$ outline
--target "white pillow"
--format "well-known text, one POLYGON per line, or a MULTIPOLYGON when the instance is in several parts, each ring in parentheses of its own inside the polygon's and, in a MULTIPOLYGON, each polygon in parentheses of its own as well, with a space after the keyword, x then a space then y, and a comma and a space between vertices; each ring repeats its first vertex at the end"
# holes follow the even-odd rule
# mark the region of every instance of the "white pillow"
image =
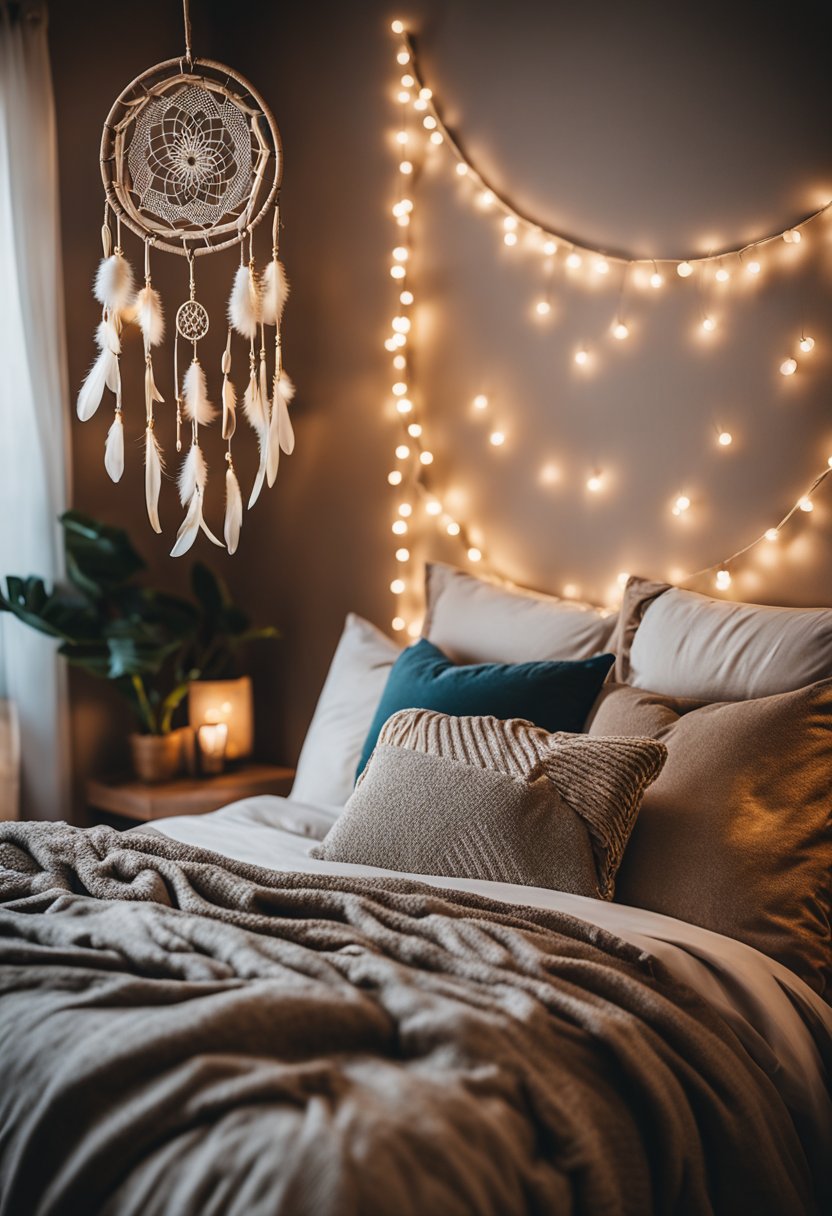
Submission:
POLYGON ((343 807, 352 793, 359 759, 391 667, 400 652, 400 647, 372 624, 354 614, 349 613, 302 748, 290 797, 294 800, 315 806, 343 807))
POLYGON ((457 663, 500 662, 519 662, 562 659, 577 660, 591 657, 608 649, 616 623, 616 615, 593 605, 493 583, 440 563, 429 563, 426 568, 426 614, 422 634, 457 663))
POLYGON ((788 692, 832 676, 832 609, 774 607, 723 601, 693 592, 635 579, 629 582, 622 611, 622 627, 616 670, 616 680, 663 695, 711 702, 750 700, 788 692))

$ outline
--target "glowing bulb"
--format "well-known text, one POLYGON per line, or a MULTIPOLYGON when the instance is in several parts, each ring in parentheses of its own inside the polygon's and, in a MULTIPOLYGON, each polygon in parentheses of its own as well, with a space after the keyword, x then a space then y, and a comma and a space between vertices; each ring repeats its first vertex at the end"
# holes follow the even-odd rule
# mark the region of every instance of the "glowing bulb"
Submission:
POLYGON ((406 548, 403 547, 396 550, 395 555, 396 560, 401 563, 404 563, 408 561, 410 557, 410 551, 406 548))
POLYGON ((476 410, 485 410, 489 404, 487 396, 483 394, 479 394, 473 398, 473 405, 476 410))
POLYGON ((650 284, 652 288, 657 289, 661 287, 664 282, 664 278, 658 271, 654 271, 650 277, 650 284))
POLYGON ((504 218, 503 222, 503 226, 506 231, 512 231, 516 230, 518 226, 518 222, 516 217, 509 215, 504 218))
POLYGON ((726 447, 731 445, 733 441, 733 437, 731 433, 727 431, 721 431, 718 436, 718 444, 721 446, 726 447))
POLYGON ((830 456, 827 461, 828 467, 832 468, 832 456, 830 456))
POLYGON ((811 336, 803 336, 799 343, 799 347, 802 352, 807 353, 811 352, 814 349, 815 341, 811 336))
POLYGON ((617 576, 617 583, 620 588, 624 589, 630 577, 629 572, 620 572, 617 576))
POLYGON ((767 529, 764 535, 766 540, 772 543, 777 541, 779 537, 779 529, 774 527, 767 529))
POLYGON ((796 244, 800 243, 802 236, 801 232, 797 229, 790 229, 783 233, 783 240, 787 243, 792 243, 796 244))
POLYGON ((396 354, 393 360, 393 365, 396 370, 405 370, 407 363, 406 357, 400 354, 396 354))
POLYGON ((609 273, 609 264, 604 258, 596 260, 594 270, 600 275, 605 275, 609 273))
POLYGON ((425 111, 427 108, 427 102, 421 98, 417 98, 413 103, 414 107, 417 111, 425 111))
POLYGON ((403 475, 400 470, 393 470, 388 475, 388 483, 392 486, 396 486, 402 483, 403 475))
POLYGON ((460 525, 454 521, 450 521, 446 526, 446 531, 449 536, 458 536, 460 532, 460 525))
POLYGON ((423 100, 429 100, 433 97, 432 91, 429 87, 421 87, 419 96, 423 100))
POLYGON ((403 334, 395 333, 391 339, 397 349, 398 348, 405 346, 407 342, 407 337, 403 334))
POLYGON ((705 332, 713 332, 716 327, 716 323, 715 319, 709 316, 707 316, 702 319, 701 326, 705 332))
POLYGON ((418 638, 421 634, 421 624, 418 622, 411 622, 407 627, 407 632, 408 636, 414 639, 418 638))
POLYGON ((404 415, 409 414, 413 408, 412 403, 409 398, 403 397, 396 402, 396 407, 399 414, 404 415))
POLYGON ((549 301, 541 298, 536 304, 535 307, 536 314, 542 317, 549 315, 551 311, 551 305, 549 301))
POLYGON ((797 360, 791 356, 781 362, 779 370, 783 376, 791 376, 796 372, 798 365, 797 360))
POLYGON ((393 618, 391 622, 391 626, 394 631, 398 632, 402 631, 405 627, 405 622, 403 618, 398 616, 393 618))
POLYGON ((413 209, 414 203, 408 198, 403 198, 398 205, 402 212, 411 212, 413 209))
POLYGON ((467 176, 468 170, 468 165, 463 162, 458 162, 456 166, 456 173, 461 177, 467 176))
POLYGON ((403 501, 398 508, 398 514, 403 518, 409 518, 412 514, 413 508, 411 504, 403 501))
POLYGON ((384 343, 385 349, 391 352, 397 350, 397 343, 391 338, 387 338, 384 343))
POLYGON ((411 57, 409 52, 405 49, 403 49, 397 53, 397 61, 400 65, 404 65, 410 62, 411 57))
POLYGON ((396 139, 399 144, 405 144, 408 142, 409 138, 408 132, 404 130, 400 130, 396 135, 396 139))
POLYGON ((586 481, 586 489, 595 494, 601 490, 603 482, 602 478, 600 474, 594 474, 586 481))
POLYGON ((540 481, 545 485, 552 485, 559 481, 560 477, 560 471, 556 464, 548 463, 541 468, 540 477, 540 481))
POLYGON ((814 508, 814 504, 811 498, 807 496, 803 496, 798 502, 798 506, 801 511, 808 513, 812 512, 814 508))
POLYGON ((440 500, 432 499, 426 503, 425 510, 428 515, 436 516, 442 513, 442 506, 440 500))
POLYGON ((411 95, 409 91, 403 89, 398 92, 397 96, 397 100, 402 104, 406 104, 410 99, 411 95))
POLYGON ((760 273, 761 269, 760 263, 755 259, 748 262, 746 267, 748 274, 756 275, 760 273))
POLYGON ((472 547, 467 550, 467 555, 470 561, 475 563, 480 561, 482 557, 481 551, 477 547, 472 547))
POLYGON ((489 441, 492 446, 501 446, 505 441, 505 434, 500 431, 493 431, 489 437, 489 441))
POLYGON ((406 270, 404 266, 399 264, 394 264, 390 270, 390 275, 395 279, 402 279, 406 277, 406 270))
POLYGON ((404 519, 400 519, 393 522, 391 529, 392 532, 397 535, 403 535, 407 533, 408 529, 408 524, 404 519))
POLYGON ((421 424, 415 423, 410 423, 407 429, 410 436, 414 438, 419 438, 422 433, 422 428, 421 424))
POLYGON ((582 263, 582 258, 577 252, 573 251, 566 257, 566 266, 570 269, 579 269, 582 263))
POLYGON ((391 581, 390 588, 391 593, 395 595, 400 595, 406 590, 406 584, 404 580, 398 578, 391 581))
POLYGON ((727 590, 731 584, 731 576, 728 570, 724 568, 722 568, 717 571, 715 578, 715 584, 718 590, 727 590))
POLYGON ((577 365, 582 366, 586 365, 589 358, 589 354, 587 350, 583 348, 579 348, 574 355, 574 361, 577 365))
POLYGON ((691 504, 691 500, 688 496, 683 494, 678 496, 673 505, 672 512, 675 516, 679 516, 690 508, 691 504))
POLYGON ((410 448, 405 444, 401 444, 396 447, 395 452, 396 457, 400 460, 404 460, 408 458, 410 454, 410 448))
POLYGON ((406 316, 396 316, 392 322, 392 328, 397 332, 406 333, 410 331, 411 327, 411 321, 406 316))
POLYGON ((730 274, 728 270, 725 267, 721 266, 715 271, 715 279, 720 282, 725 282, 729 280, 730 274))
POLYGON ((516 232, 513 231, 509 231, 504 234, 503 240, 506 246, 516 246, 518 238, 516 232))
POLYGON ((572 599, 577 597, 579 590, 578 586, 572 583, 568 583, 563 586, 562 592, 564 597, 567 598, 572 599))
POLYGON ((420 461, 423 465, 429 465, 433 462, 434 458, 432 452, 426 450, 421 452, 419 457, 420 461))
POLYGON ((405 290, 400 293, 399 299, 401 304, 405 306, 413 305, 414 299, 414 294, 409 290, 405 290))
POLYGON ((546 240, 543 245, 543 251, 546 256, 553 256, 557 251, 557 245, 555 241, 551 240, 546 240))
POLYGON ((629 329, 626 323, 620 320, 615 322, 612 328, 612 335, 618 340, 625 340, 629 335, 629 329))
POLYGON ((436 118, 431 115, 427 115, 423 120, 423 125, 426 130, 434 130, 437 126, 437 122, 436 118))
POLYGON ((676 267, 678 277, 687 278, 693 273, 693 265, 688 261, 682 261, 676 267))
POLYGON ((444 137, 441 132, 437 131, 432 132, 430 136, 430 142, 435 145, 441 145, 444 141, 444 137))
POLYGON ((392 32, 396 34, 400 34, 404 32, 404 23, 400 20, 397 19, 391 22, 391 28, 392 32))
POLYGON ((403 246, 397 246, 392 250, 392 255, 395 260, 399 262, 403 262, 407 260, 409 256, 409 252, 407 248, 403 246))
POLYGON ((411 74, 407 73, 401 77, 401 83, 404 88, 408 89, 412 88, 415 83, 415 79, 411 74))
POLYGON ((404 396, 407 392, 407 385, 402 381, 398 381, 392 385, 392 393, 396 396, 404 396))
POLYGON ((481 192, 478 199, 480 205, 485 208, 491 207, 495 200, 495 196, 490 190, 486 190, 481 192))
POLYGON ((403 160, 399 166, 399 170, 403 175, 407 175, 411 174, 413 170, 413 166, 411 162, 407 160, 403 160))
POLYGON ((396 221, 398 226, 405 227, 409 226, 410 222, 410 218, 407 214, 403 214, 398 216, 396 221))

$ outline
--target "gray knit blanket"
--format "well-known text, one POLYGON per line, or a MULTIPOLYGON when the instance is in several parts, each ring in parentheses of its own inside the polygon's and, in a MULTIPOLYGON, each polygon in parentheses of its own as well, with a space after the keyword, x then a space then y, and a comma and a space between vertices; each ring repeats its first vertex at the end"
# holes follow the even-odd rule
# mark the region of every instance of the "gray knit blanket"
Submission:
POLYGON ((356 880, 276 872, 234 862, 162 837, 51 824, 0 824, 0 1216, 474 1216, 750 1213, 781 1216, 815 1211, 805 1160, 783 1102, 722 1021, 650 957, 593 926, 560 913, 509 906, 404 880, 356 880))

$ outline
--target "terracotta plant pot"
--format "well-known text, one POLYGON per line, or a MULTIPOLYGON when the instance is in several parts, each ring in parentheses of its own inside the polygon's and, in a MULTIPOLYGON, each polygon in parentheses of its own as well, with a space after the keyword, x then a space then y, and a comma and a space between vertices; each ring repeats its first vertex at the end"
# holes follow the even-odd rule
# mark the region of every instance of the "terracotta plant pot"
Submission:
POLYGON ((141 781, 148 784, 154 784, 170 781, 179 773, 182 762, 182 740, 179 732, 175 731, 167 735, 162 736, 131 734, 130 739, 132 762, 135 775, 141 781))

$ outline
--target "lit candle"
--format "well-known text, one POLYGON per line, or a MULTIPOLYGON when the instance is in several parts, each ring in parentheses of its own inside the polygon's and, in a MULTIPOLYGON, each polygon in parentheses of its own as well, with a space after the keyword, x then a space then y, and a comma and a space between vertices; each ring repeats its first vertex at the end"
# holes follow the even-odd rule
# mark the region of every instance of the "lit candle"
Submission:
POLYGON ((204 775, 221 773, 223 769, 228 738, 228 726, 226 722, 204 723, 197 729, 197 736, 201 771, 204 775))

